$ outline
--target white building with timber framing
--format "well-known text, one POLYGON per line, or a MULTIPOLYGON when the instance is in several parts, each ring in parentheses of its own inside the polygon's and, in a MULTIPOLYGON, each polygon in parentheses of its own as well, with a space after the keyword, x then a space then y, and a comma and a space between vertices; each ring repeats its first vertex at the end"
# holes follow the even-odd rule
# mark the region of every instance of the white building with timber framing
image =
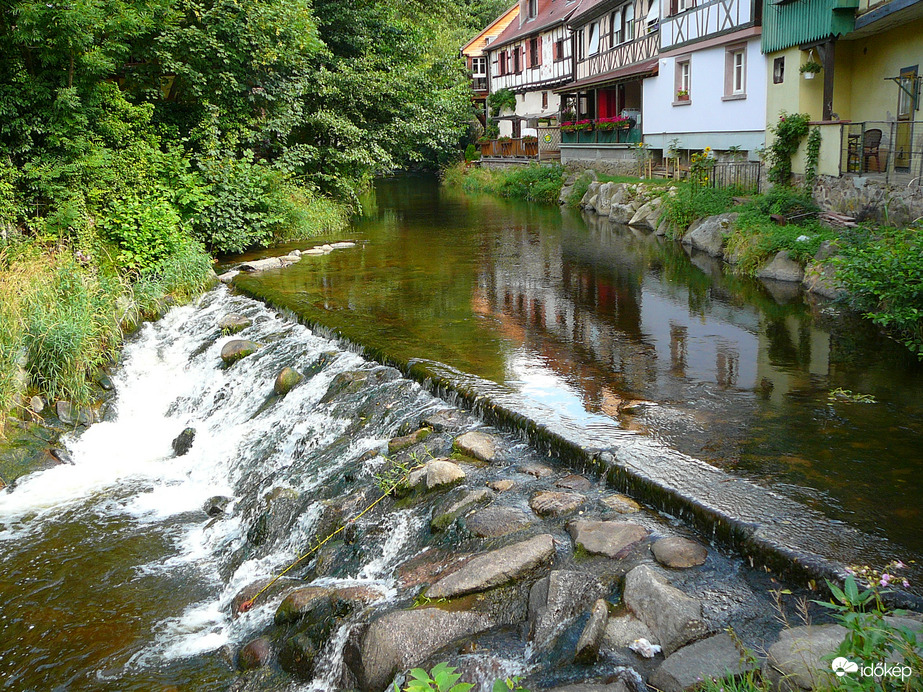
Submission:
POLYGON ((520 0, 519 18, 484 49, 488 56, 490 93, 509 88, 516 96, 515 111, 504 110, 499 121, 501 136, 518 137, 525 134, 534 134, 537 121, 557 117, 560 109, 560 98, 551 90, 573 79, 573 60, 571 34, 564 23, 581 4, 582 0, 520 0))
POLYGON ((656 74, 644 79, 642 94, 645 110, 643 140, 653 148, 666 152, 674 143, 681 150, 702 150, 709 147, 717 151, 726 151, 733 147, 749 153, 751 159, 756 159, 756 150, 765 143, 767 62, 760 49, 762 0, 655 0, 659 5, 660 49, 656 74))

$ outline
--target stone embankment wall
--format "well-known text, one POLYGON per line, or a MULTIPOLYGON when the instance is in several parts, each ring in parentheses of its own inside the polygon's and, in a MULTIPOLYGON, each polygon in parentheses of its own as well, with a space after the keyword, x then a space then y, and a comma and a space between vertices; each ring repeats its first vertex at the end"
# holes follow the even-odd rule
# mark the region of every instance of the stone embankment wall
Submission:
MULTIPOLYGON (((663 216, 664 197, 675 195, 676 188, 654 188, 643 183, 599 183, 595 170, 588 169, 579 175, 589 176, 592 181, 579 206, 586 211, 608 217, 610 221, 645 230, 680 241, 683 245, 721 259, 730 264, 737 264, 738 258, 727 246, 727 240, 733 229, 738 214, 732 212, 695 220, 687 228, 674 228, 663 216)), ((840 293, 833 279, 834 267, 827 261, 836 254, 830 243, 824 243, 812 261, 805 267, 782 250, 764 264, 756 274, 757 278, 769 281, 801 283, 806 290, 827 298, 837 297, 840 293)), ((568 199, 578 176, 572 173, 565 182, 559 201, 563 204, 568 199)))
POLYGON ((889 185, 870 178, 854 176, 835 177, 831 176, 818 176, 813 191, 814 199, 822 209, 850 215, 862 220, 869 219, 881 224, 900 227, 907 226, 916 220, 923 218, 923 180, 916 178, 908 181, 907 185, 889 185))

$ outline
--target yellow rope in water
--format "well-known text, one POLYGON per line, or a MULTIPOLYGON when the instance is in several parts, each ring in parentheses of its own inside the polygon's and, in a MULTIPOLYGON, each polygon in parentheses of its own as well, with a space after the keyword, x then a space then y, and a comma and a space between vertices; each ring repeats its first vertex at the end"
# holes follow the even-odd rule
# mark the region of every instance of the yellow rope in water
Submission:
POLYGON ((299 557, 271 580, 250 599, 240 604, 237 609, 238 613, 247 612, 252 608, 256 600, 267 591, 282 577, 301 562, 321 548, 329 540, 344 530, 349 525, 354 523, 380 503, 415 471, 423 468, 426 464, 420 464, 410 469, 376 500, 361 512, 349 520, 305 553, 299 557))

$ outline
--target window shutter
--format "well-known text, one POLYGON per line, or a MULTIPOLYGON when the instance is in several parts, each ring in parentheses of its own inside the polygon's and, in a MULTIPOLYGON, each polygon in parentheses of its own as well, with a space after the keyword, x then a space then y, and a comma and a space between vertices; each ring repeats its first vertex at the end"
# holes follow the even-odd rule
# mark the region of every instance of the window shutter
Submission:
POLYGON ((679 10, 679 4, 678 0, 670 0, 670 16, 678 14, 679 10))
POLYGON ((527 69, 532 67, 531 60, 531 52, 530 48, 531 40, 528 40, 524 47, 524 64, 527 69))
POLYGON ((540 35, 537 39, 537 59, 536 66, 540 66, 542 63, 542 38, 540 35))

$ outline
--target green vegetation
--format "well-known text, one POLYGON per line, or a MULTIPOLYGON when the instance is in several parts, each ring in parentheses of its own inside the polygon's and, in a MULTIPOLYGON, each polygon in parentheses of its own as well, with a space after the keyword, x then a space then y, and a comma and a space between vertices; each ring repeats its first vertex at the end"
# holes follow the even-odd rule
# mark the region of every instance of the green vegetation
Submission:
POLYGON ((463 164, 446 168, 443 177, 445 184, 451 187, 459 188, 469 193, 491 193, 502 197, 542 203, 557 204, 563 184, 564 176, 562 167, 558 165, 543 165, 533 163, 526 165, 502 169, 474 168, 466 170, 463 164))
POLYGON ((508 89, 505 88, 489 94, 487 98, 487 103, 492 117, 496 117, 500 115, 504 109, 514 111, 516 107, 516 98, 514 93, 508 89))
POLYGON ((475 686, 469 683, 459 683, 461 675, 455 672, 456 668, 450 667, 446 662, 440 662, 428 674, 424 669, 418 668, 412 669, 409 674, 411 679, 404 688, 404 692, 467 692, 475 686))
POLYGON ((720 214, 730 210, 733 205, 733 196, 730 190, 717 188, 705 188, 693 183, 685 183, 677 185, 676 194, 664 197, 663 218, 669 222, 669 228, 677 229, 684 232, 694 220, 708 216, 720 214))
POLYGON ((921 237, 921 226, 904 229, 885 228, 873 231, 862 227, 855 233, 842 239, 839 245, 841 256, 838 260, 838 278, 848 292, 851 305, 865 316, 886 329, 923 360, 923 241, 921 237))
POLYGON ((798 150, 801 141, 808 133, 810 116, 806 114, 788 114, 782 111, 776 124, 768 129, 773 134, 773 140, 767 151, 767 161, 769 165, 768 180, 777 185, 787 186, 791 184, 791 158, 798 150))

